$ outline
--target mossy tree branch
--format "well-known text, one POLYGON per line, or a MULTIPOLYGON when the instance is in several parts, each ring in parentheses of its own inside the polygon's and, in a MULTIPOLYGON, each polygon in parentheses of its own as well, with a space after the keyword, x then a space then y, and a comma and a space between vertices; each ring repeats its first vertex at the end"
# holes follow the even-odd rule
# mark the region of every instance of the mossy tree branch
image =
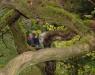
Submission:
POLYGON ((87 44, 80 44, 82 45, 77 45, 65 48, 57 48, 59 49, 55 48, 52 48, 42 49, 38 51, 34 52, 28 51, 30 52, 26 52, 18 56, 9 62, 5 67, 6 68, 4 68, 0 71, 0 75, 16 75, 18 71, 19 73, 20 71, 20 70, 28 66, 29 64, 34 65, 39 63, 42 62, 53 60, 61 60, 66 59, 73 56, 77 56, 83 54, 84 54, 90 50, 90 46, 87 44))
POLYGON ((12 8, 12 6, 15 10, 16 9, 21 13, 30 18, 35 18, 36 20, 36 17, 40 17, 38 18, 46 20, 48 23, 55 23, 59 25, 63 25, 67 26, 67 27, 81 35, 85 35, 85 34, 90 32, 90 29, 84 25, 84 24, 81 19, 78 18, 75 14, 71 14, 71 13, 67 11, 62 8, 61 7, 59 4, 60 0, 56 0, 50 1, 46 0, 42 1, 44 0, 23 0, 25 1, 21 0, 12 0, 6 1, 8 0, 3 0, 2 3, 3 4, 7 6, 8 8, 8 6, 12 8))
POLYGON ((44 35, 43 37, 43 35, 39 37, 44 39, 43 40, 44 45, 46 45, 50 46, 51 45, 53 41, 58 40, 64 40, 65 41, 70 40, 76 35, 78 35, 76 33, 70 30, 67 29, 62 31, 61 30, 51 31, 47 31, 44 35), (59 39, 57 38, 60 37, 59 39), (47 42, 48 42, 48 43, 47 44, 47 42))
POLYGON ((95 1, 93 0, 87 0, 94 5, 95 5, 95 1))
POLYGON ((14 24, 14 22, 16 18, 16 16, 20 15, 15 11, 13 10, 15 9, 10 9, 12 10, 7 10, 7 12, 1 17, 0 18, 0 30, 2 30, 5 26, 9 24, 10 26, 13 22, 14 24))
POLYGON ((32 51, 35 50, 34 48, 29 46, 27 43, 26 30, 25 32, 24 26, 24 22, 22 20, 23 17, 19 17, 19 18, 16 22, 11 25, 9 25, 9 26, 14 38, 15 45, 17 48, 17 52, 20 54, 24 52, 32 50, 32 51))
MULTIPOLYGON (((74 15, 73 15, 63 9, 58 5, 55 7, 54 3, 57 2, 54 0, 55 2, 53 2, 46 0, 45 1, 41 0, 29 0, 31 1, 25 0, 3 0, 2 4, 6 5, 8 7, 13 8, 15 8, 10 11, 11 12, 10 16, 4 18, 4 20, 7 20, 5 21, 1 21, 1 25, 0 29, 1 28, 3 23, 4 23, 4 26, 8 24, 13 34, 15 43, 18 48, 21 52, 22 54, 22 50, 25 51, 27 51, 28 50, 24 33, 23 32, 20 28, 21 28, 18 23, 18 22, 16 23, 20 17, 20 14, 21 13, 24 15, 30 18, 40 17, 38 18, 43 19, 44 19, 49 23, 55 23, 59 25, 64 25, 71 29, 73 31, 80 35, 84 35, 89 33, 90 32, 89 28, 86 27, 81 20, 76 18, 78 16, 74 15), (14 9, 18 10, 20 13, 19 14, 16 10, 15 12, 14 9), (24 42, 21 41, 25 40, 24 41, 24 42)), ((18 71, 24 66, 25 66, 30 63, 31 60, 32 65, 42 62, 52 60, 59 60, 61 58, 70 58, 68 57, 79 55, 85 53, 85 51, 87 52, 93 47, 95 47, 94 44, 95 43, 92 43, 91 39, 88 39, 87 43, 88 42, 90 43, 90 47, 89 44, 84 44, 72 46, 67 48, 59 49, 55 48, 57 49, 45 49, 38 51, 32 52, 28 52, 24 53, 10 61, 8 65, 0 71, 0 75, 16 75, 17 71, 18 71)))
MULTIPOLYGON (((13 35, 15 44, 17 48, 18 53, 20 53, 30 50, 35 50, 33 49, 35 48, 32 49, 32 47, 30 48, 27 44, 26 36, 24 31, 21 29, 23 26, 21 28, 20 22, 21 23, 19 20, 19 19, 21 15, 19 12, 13 9, 11 9, 7 12, 6 13, 5 15, 1 17, 0 25, 0 29, 2 29, 7 25, 8 25, 13 35)), ((21 24, 23 25, 23 23, 21 24)))

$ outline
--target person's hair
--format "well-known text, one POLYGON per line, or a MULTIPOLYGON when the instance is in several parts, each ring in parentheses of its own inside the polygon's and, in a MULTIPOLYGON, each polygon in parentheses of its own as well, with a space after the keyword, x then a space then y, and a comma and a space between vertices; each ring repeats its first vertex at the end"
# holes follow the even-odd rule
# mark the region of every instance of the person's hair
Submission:
POLYGON ((31 34, 34 36, 36 36, 36 34, 34 33, 31 34))

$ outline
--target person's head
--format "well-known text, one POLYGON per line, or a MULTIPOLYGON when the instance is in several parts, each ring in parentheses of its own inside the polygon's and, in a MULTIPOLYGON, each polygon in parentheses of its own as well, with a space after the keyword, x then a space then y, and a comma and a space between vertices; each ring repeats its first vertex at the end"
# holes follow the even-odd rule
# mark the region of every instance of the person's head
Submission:
POLYGON ((31 34, 33 35, 31 36, 36 37, 36 34, 34 33, 31 34))

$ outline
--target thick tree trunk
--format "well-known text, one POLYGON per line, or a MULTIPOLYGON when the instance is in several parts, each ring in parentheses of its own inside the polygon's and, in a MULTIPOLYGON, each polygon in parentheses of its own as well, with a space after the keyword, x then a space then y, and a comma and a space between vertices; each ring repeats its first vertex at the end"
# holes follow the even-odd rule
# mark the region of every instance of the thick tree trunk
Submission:
POLYGON ((71 29, 71 30, 76 32, 77 33, 81 35, 85 35, 85 34, 90 32, 89 28, 85 26, 83 22, 82 23, 81 19, 79 19, 76 15, 72 14, 65 10, 61 8, 60 7, 59 3, 56 2, 58 2, 57 0, 55 1, 56 0, 51 1, 47 0, 43 1, 44 0, 35 0, 37 1, 33 0, 23 0, 25 1, 21 0, 3 0, 1 4, 4 4, 6 6, 10 6, 12 8, 16 9, 21 13, 28 17, 29 18, 33 18, 38 19, 35 17, 38 17, 43 20, 43 18, 46 22, 51 23, 56 23, 58 25, 64 25, 71 29), (55 7, 51 5, 48 4, 52 4, 51 3, 55 5, 55 3, 57 7, 55 7), (57 13, 54 13, 55 12, 57 13))
MULTIPOLYGON (((55 75, 56 67, 56 61, 54 60, 50 60, 52 61, 46 61, 45 64, 45 68, 44 66, 45 71, 45 75, 55 75)), ((50 48, 50 45, 52 44, 46 45, 46 43, 44 47, 46 48, 50 48)), ((47 42, 48 42, 48 41, 47 40, 47 42)))
POLYGON ((11 25, 9 25, 11 31, 13 35, 15 44, 17 48, 17 52, 20 54, 24 52, 32 50, 32 51, 35 50, 32 46, 31 48, 27 43, 27 40, 25 30, 24 32, 23 24, 19 18, 16 22, 11 25))
MULTIPOLYGON (((23 31, 21 26, 24 26, 19 24, 21 23, 18 22, 18 21, 21 15, 19 12, 13 9, 10 9, 3 17, 1 21, 0 22, 0 29, 2 29, 7 25, 8 25, 13 35, 15 44, 17 48, 18 53, 20 53, 31 50, 33 50, 35 49, 31 47, 31 48, 28 46, 26 36, 24 31, 23 31), (17 22, 17 23, 16 24, 16 22, 17 22)), ((23 23, 22 22, 22 24, 23 24, 23 23)))
MULTIPOLYGON (((50 48, 51 47, 51 43, 55 40, 56 40, 56 37, 60 37, 59 41, 60 40, 66 40, 64 41, 69 40, 76 35, 76 33, 72 31, 68 30, 64 31, 60 31, 56 30, 58 31, 49 31, 45 33, 44 38, 44 43, 43 41, 44 45, 45 48, 49 47, 50 48)), ((54 61, 49 61, 45 62, 45 74, 48 75, 55 75, 56 67, 56 61, 52 60, 54 61)), ((42 38, 43 38, 43 37, 42 36, 42 38)))
POLYGON ((0 18, 2 18, 0 21, 0 30, 2 30, 6 25, 10 25, 14 23, 19 17, 19 13, 18 13, 13 9, 7 9, 6 7, 7 12, 3 15, 4 16, 0 18))
POLYGON ((6 68, 4 68, 0 71, 0 75, 16 75, 18 71, 19 73, 20 71, 21 70, 26 67, 28 66, 26 65, 32 64, 30 65, 39 64, 37 63, 53 60, 61 60, 66 59, 73 56, 77 56, 83 54, 84 54, 90 50, 90 46, 87 44, 82 44, 80 45, 76 45, 66 48, 50 48, 44 49, 34 52, 28 51, 30 52, 26 52, 18 56, 8 63, 5 67, 6 68))
POLYGON ((45 74, 48 75, 55 75, 56 67, 56 61, 52 60, 53 61, 46 61, 45 64, 45 74))
MULTIPOLYGON (((44 48, 48 48, 49 47, 50 48, 51 47, 51 43, 55 40, 56 40, 57 35, 58 36, 62 38, 58 40, 69 40, 75 35, 76 35, 72 30, 71 33, 68 29, 68 31, 50 31, 46 32, 46 34, 44 36, 44 42, 43 42, 44 44, 44 48)), ((56 61, 52 60, 53 61, 49 61, 45 62, 45 75, 55 75, 56 67, 56 61)), ((43 37, 42 36, 42 38, 43 38, 43 37)))
MULTIPOLYGON (((74 16, 68 12, 63 9, 61 9, 61 8, 57 6, 57 8, 52 6, 47 5, 50 4, 50 1, 46 0, 43 2, 43 0, 29 0, 31 1, 25 0, 3 0, 3 2, 4 4, 16 9, 21 13, 30 18, 34 18, 38 16, 39 17, 42 19, 44 19, 48 22, 50 23, 54 23, 54 22, 59 25, 64 25, 71 29, 73 31, 80 35, 84 35, 90 32, 89 28, 86 27, 80 19, 78 19, 74 16), (47 13, 49 12, 50 14, 47 13), (55 12, 57 13, 54 13, 55 12)), ((36 53, 36 51, 33 57, 30 55, 29 57, 29 54, 24 56, 19 59, 19 61, 13 60, 13 62, 11 62, 11 65, 9 64, 6 69, 4 69, 1 73, 5 73, 5 75, 7 74, 8 75, 15 75, 16 72, 21 68, 22 64, 25 64, 31 60, 32 57, 32 64, 41 62, 50 60, 47 58, 51 58, 49 59, 54 60, 57 58, 57 59, 61 57, 60 56, 64 58, 67 57, 69 57, 75 54, 78 55, 76 54, 81 54, 82 50, 84 51, 84 50, 88 51, 86 50, 90 49, 87 44, 86 46, 82 46, 81 49, 79 45, 78 48, 74 47, 74 48, 72 47, 68 50, 64 52, 62 52, 62 55, 60 50, 56 51, 58 50, 53 50, 52 52, 52 50, 48 53, 47 54, 48 49, 47 51, 43 51, 39 53, 38 54, 39 50, 37 53, 37 55, 35 55, 36 53), (40 58, 37 56, 40 55, 40 58), (53 59, 50 57, 54 57, 53 59), (77 48, 74 50, 72 49, 77 48), (42 53, 45 52, 46 54, 42 53), (45 57, 46 55, 46 59, 45 57), (43 61, 40 61, 41 60, 43 61)), ((25 51, 29 50, 27 44, 26 45, 25 35, 22 34, 24 33, 20 30, 19 25, 18 26, 15 22, 14 24, 13 22, 17 21, 13 18, 12 23, 8 23, 10 22, 10 21, 6 24, 10 24, 12 26, 9 26, 15 37, 14 38, 15 43, 18 49, 18 52, 21 53, 25 51)), ((18 19, 19 16, 17 15, 16 19, 18 19)), ((9 15, 8 19, 10 17, 9 15)), ((12 16, 14 13, 11 15, 12 16)), ((56 4, 58 4, 57 2, 56 4)), ((2 75, 4 74, 0 74, 2 75)), ((55 4, 55 1, 54 2, 55 4)))

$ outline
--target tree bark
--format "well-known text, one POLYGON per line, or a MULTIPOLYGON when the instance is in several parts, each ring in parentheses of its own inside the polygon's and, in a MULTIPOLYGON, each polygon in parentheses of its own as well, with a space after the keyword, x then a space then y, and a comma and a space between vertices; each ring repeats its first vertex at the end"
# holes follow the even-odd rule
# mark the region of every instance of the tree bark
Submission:
POLYGON ((15 9, 11 9, 9 10, 8 10, 6 14, 2 17, 0 18, 2 18, 0 22, 0 30, 2 30, 5 26, 9 24, 9 25, 13 24, 15 20, 19 17, 18 15, 20 14, 15 11, 13 10, 15 9))
POLYGON ((77 36, 77 33, 70 30, 65 30, 67 31, 62 30, 64 31, 57 30, 55 31, 48 31, 44 34, 45 35, 41 37, 44 38, 43 42, 45 46, 50 47, 52 42, 56 40, 64 40, 64 41, 72 39, 76 34, 77 36), (60 39, 57 39, 57 37, 60 37, 60 39), (47 42, 48 42, 48 43, 47 44, 47 42))
POLYGON ((45 75, 55 75, 56 67, 56 61, 54 60, 50 60, 52 61, 46 61, 45 64, 45 75))
MULTIPOLYGON (((32 48, 30 48, 27 43, 26 35, 22 28, 23 28, 23 22, 21 26, 20 23, 18 21, 19 19, 22 15, 17 11, 13 9, 8 9, 8 12, 3 16, 1 21, 0 22, 0 30, 1 30, 6 26, 8 25, 13 35, 14 39, 15 45, 17 48, 17 50, 19 54, 25 52, 25 51, 34 50, 34 48, 30 47, 32 48)), ((6 9, 7 11, 7 8, 6 9)))
MULTIPOLYGON (((44 38, 44 43, 43 41, 44 47, 44 48, 51 47, 52 42, 55 40, 66 40, 64 41, 69 40, 76 35, 76 33, 72 31, 68 30, 64 31, 60 31, 56 30, 58 31, 50 31, 46 32, 44 36, 41 38, 44 38), (56 39, 56 37, 60 37, 60 39, 56 39), (48 42, 48 43, 47 44, 47 42, 48 42)), ((56 61, 52 60, 53 61, 46 61, 45 64, 45 75, 55 75, 56 67, 56 61)))
POLYGON ((95 1, 93 0, 87 0, 94 5, 95 5, 95 1))
POLYGON ((11 25, 9 25, 9 26, 14 38, 15 45, 17 48, 17 52, 20 54, 24 52, 32 50, 33 51, 36 49, 34 48, 29 46, 27 43, 26 31, 24 31, 24 26, 22 25, 24 25, 21 20, 22 20, 20 17, 19 18, 16 22, 11 25))

